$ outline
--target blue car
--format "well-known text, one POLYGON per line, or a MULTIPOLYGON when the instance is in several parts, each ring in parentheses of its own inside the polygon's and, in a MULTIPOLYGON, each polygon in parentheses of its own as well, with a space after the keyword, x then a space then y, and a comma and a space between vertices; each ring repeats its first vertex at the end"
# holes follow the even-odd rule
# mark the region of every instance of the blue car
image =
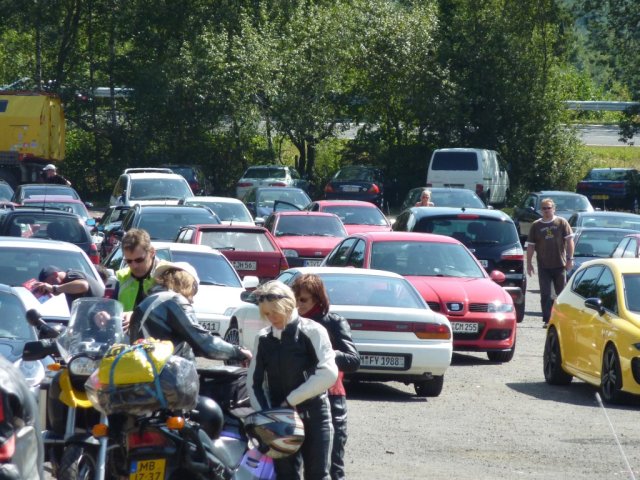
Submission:
POLYGON ((264 219, 275 211, 293 211, 302 210, 311 202, 311 198, 301 188, 287 187, 254 187, 247 192, 242 200, 254 218, 264 219))
POLYGON ((348 166, 339 170, 327 184, 324 190, 326 200, 354 200, 367 201, 373 203, 384 211, 384 176, 382 170, 369 166, 348 166))

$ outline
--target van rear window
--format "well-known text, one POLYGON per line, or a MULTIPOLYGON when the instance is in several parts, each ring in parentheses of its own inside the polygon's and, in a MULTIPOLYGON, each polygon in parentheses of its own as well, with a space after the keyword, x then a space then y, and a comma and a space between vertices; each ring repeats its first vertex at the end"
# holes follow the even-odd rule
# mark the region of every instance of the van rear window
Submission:
POLYGON ((478 160, 476 152, 437 152, 432 161, 431 170, 449 170, 474 171, 478 170, 478 160))

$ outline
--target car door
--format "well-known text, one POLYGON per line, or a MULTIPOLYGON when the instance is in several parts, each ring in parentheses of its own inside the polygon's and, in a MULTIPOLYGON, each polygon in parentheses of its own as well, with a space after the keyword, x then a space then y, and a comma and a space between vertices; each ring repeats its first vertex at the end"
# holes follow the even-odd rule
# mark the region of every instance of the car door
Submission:
POLYGON ((518 232, 521 237, 528 237, 531 226, 534 221, 540 218, 540 214, 536 210, 538 206, 537 203, 538 197, 535 195, 529 195, 525 200, 523 204, 516 212, 516 217, 518 221, 518 232))
POLYGON ((356 239, 352 238, 347 238, 335 247, 327 256, 323 263, 323 266, 345 266, 349 257, 349 252, 351 248, 355 243, 356 239))
POLYGON ((363 268, 365 264, 364 263, 366 248, 366 242, 359 238, 357 242, 354 246, 350 253, 346 263, 346 266, 357 268, 363 268))

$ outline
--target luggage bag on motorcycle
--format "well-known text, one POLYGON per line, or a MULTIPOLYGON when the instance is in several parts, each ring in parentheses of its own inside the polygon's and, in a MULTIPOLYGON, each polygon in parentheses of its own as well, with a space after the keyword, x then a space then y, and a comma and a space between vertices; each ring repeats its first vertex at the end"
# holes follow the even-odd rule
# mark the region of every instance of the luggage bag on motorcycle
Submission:
POLYGON ((250 407, 248 390, 246 386, 247 368, 230 366, 212 368, 199 370, 200 382, 200 394, 215 400, 225 413, 233 413, 233 410, 244 407, 250 407))
POLYGON ((95 408, 107 414, 123 412, 131 414, 142 414, 163 408, 179 410, 189 410, 195 408, 199 389, 198 375, 195 365, 190 361, 178 356, 173 355, 173 344, 168 341, 159 341, 148 339, 131 346, 118 344, 112 346, 102 359, 99 367, 86 382, 87 393, 95 408))

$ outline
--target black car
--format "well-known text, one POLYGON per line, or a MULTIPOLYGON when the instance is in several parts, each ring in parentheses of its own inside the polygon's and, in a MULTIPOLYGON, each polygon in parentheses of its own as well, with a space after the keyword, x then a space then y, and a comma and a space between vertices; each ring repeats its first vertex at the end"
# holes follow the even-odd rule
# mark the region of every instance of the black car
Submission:
POLYGON ((302 189, 294 187, 252 187, 245 195, 242 200, 253 217, 264 219, 275 211, 289 211, 302 210, 311 202, 311 198, 302 189))
POLYGON ((575 212, 593 212, 594 210, 587 197, 573 192, 559 191, 540 191, 529 193, 520 205, 514 207, 512 216, 522 242, 524 242, 528 236, 530 228, 532 223, 542 217, 541 204, 542 200, 549 198, 555 203, 556 207, 555 214, 568 220, 575 212))
POLYGON ((402 211, 415 206, 420 200, 422 192, 427 189, 431 191, 431 201, 436 207, 477 208, 488 208, 476 193, 468 189, 458 188, 430 187, 418 187, 410 190, 405 197, 400 210, 402 211))
POLYGON ((0 210, 0 235, 5 236, 59 240, 75 244, 84 251, 94 264, 99 263, 99 252, 93 240, 89 229, 83 219, 75 214, 60 210, 17 207, 9 209, 0 210))
POLYGON ((175 173, 182 175, 186 179, 194 194, 199 196, 206 195, 212 195, 214 190, 211 180, 211 178, 206 175, 201 167, 197 165, 182 165, 173 164, 169 165, 162 165, 162 166, 170 169, 175 173))
POLYGON ((586 196, 592 204, 604 210, 611 209, 622 209, 634 211, 638 211, 640 196, 640 174, 636 168, 593 168, 587 174, 584 179, 577 184, 576 191, 586 196))
POLYGON ((512 296, 516 310, 518 323, 524 319, 525 308, 526 276, 524 268, 524 252, 519 240, 515 225, 512 219, 501 211, 486 209, 435 208, 413 207, 399 214, 393 226, 393 231, 405 231, 441 234, 455 238, 464 244, 476 257, 488 273, 497 269, 507 276, 503 286, 512 296))
POLYGON ((202 206, 180 205, 144 205, 136 204, 130 208, 123 220, 120 229, 114 233, 121 238, 125 232, 132 228, 145 229, 153 240, 173 241, 182 226, 195 224, 220 224, 220 219, 208 207, 202 206))
POLYGON ((116 206, 108 206, 99 221, 95 229, 104 236, 99 248, 101 260, 105 258, 118 243, 119 239, 115 233, 121 228, 122 221, 131 207, 129 206, 120 205, 116 206))
POLYGON ((384 189, 384 175, 381 169, 370 166, 350 166, 339 169, 325 187, 324 192, 325 199, 330 200, 342 199, 345 200, 356 200, 367 201, 375 204, 384 211, 385 204, 384 189))

